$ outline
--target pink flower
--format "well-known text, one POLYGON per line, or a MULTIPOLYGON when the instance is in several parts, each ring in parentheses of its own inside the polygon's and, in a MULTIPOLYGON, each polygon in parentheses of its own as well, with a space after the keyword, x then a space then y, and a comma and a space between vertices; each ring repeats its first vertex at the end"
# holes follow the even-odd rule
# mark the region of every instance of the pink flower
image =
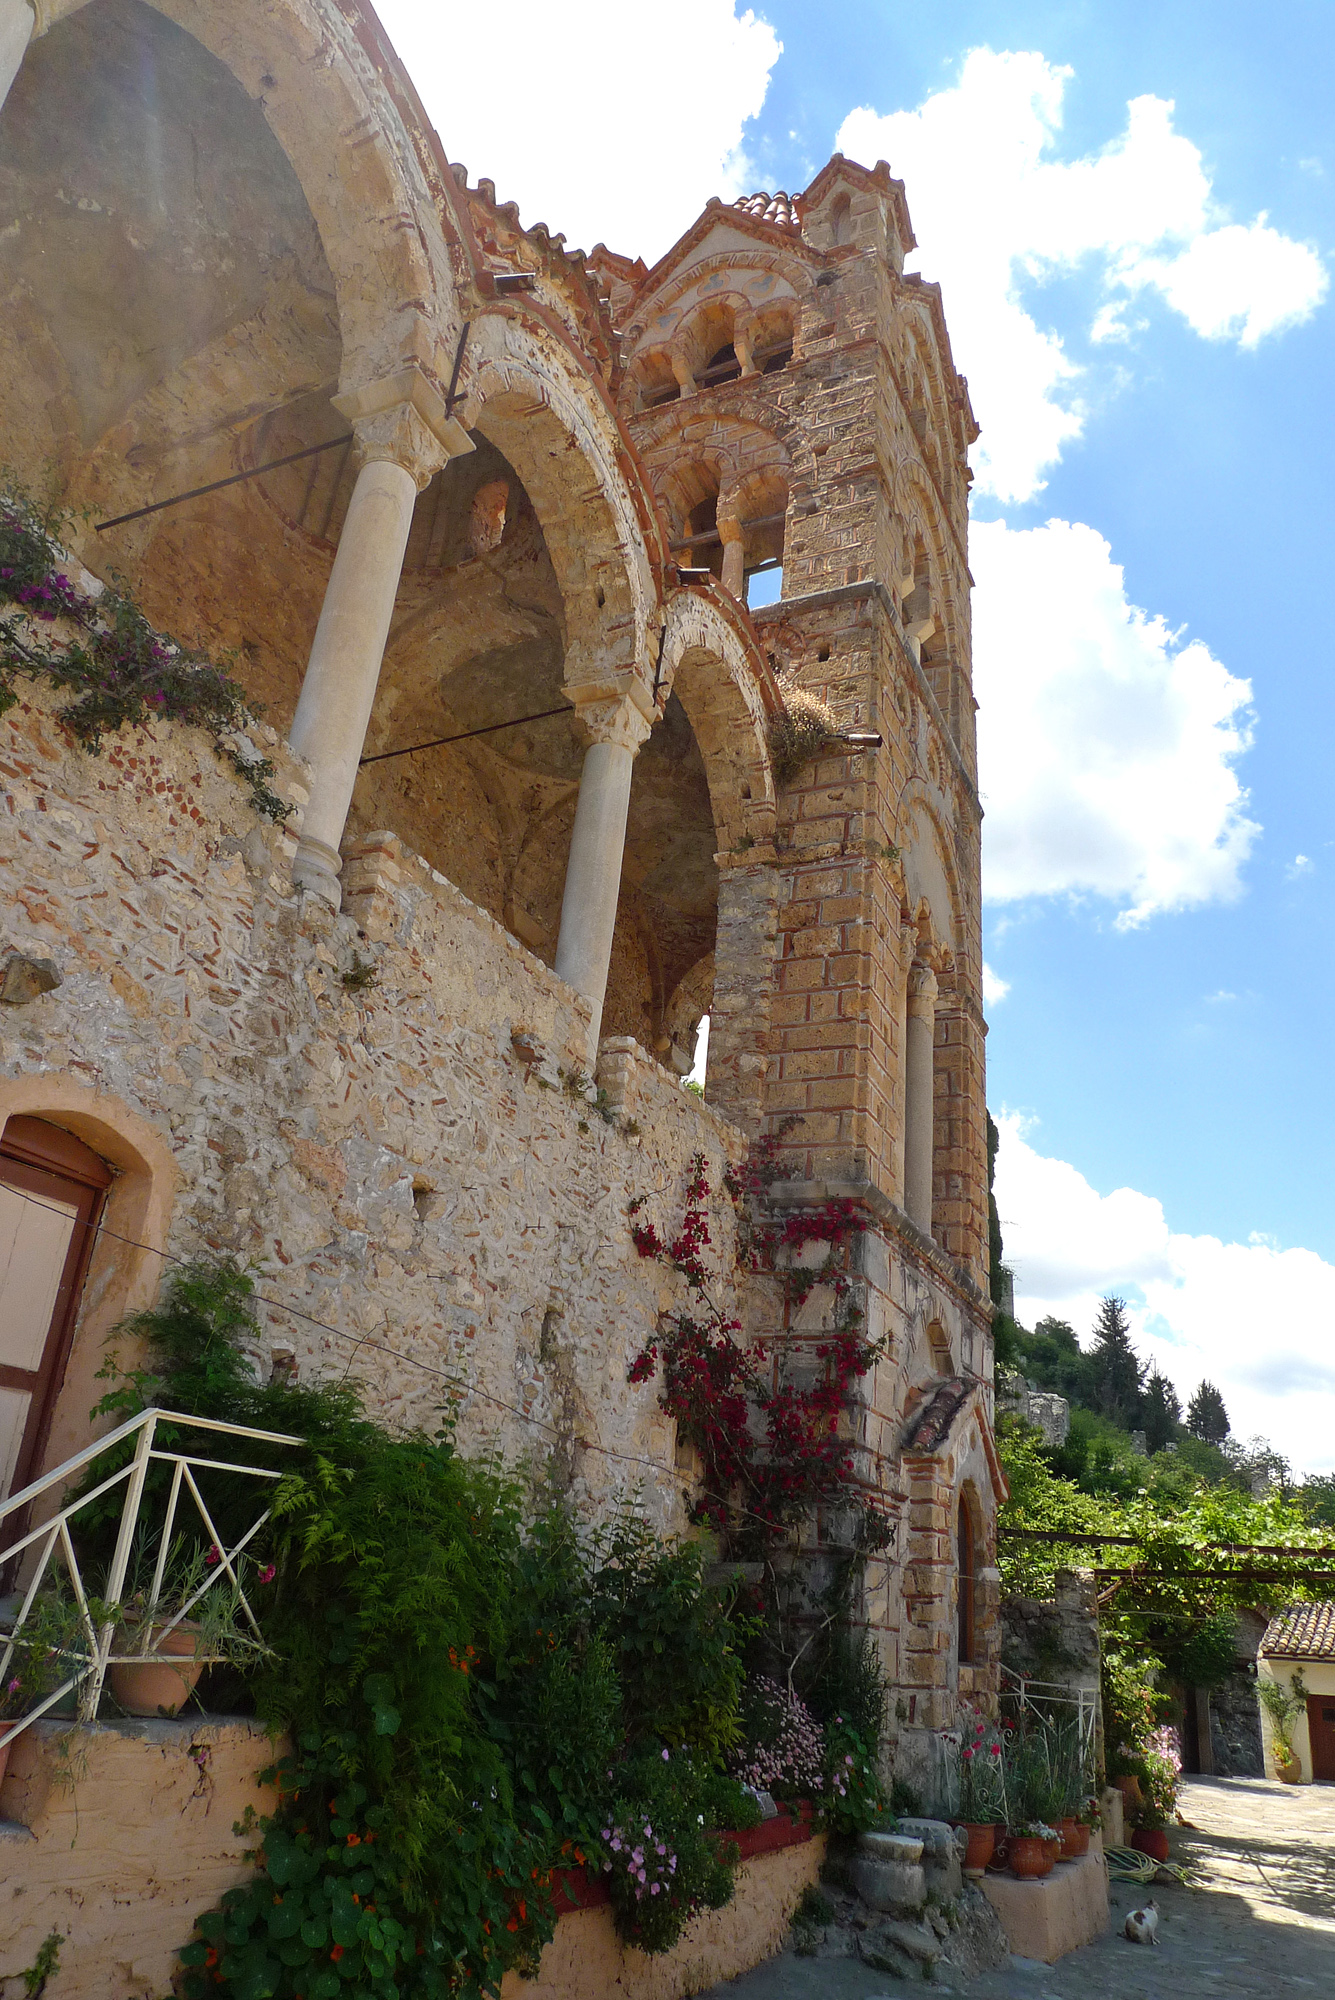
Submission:
POLYGON ((258 1582, 263 1585, 272 1582, 276 1574, 276 1564, 270 1563, 258 1573, 258 1582))
POLYGON ((222 1559, 220 1550, 215 1543, 210 1549, 205 1559, 206 1565, 212 1567, 220 1563, 222 1559))

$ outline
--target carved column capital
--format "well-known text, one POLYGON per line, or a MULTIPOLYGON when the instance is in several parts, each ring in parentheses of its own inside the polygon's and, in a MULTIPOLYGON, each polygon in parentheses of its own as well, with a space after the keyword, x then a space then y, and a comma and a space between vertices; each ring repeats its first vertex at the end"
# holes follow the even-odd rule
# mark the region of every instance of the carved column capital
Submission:
POLYGON ((907 1002, 910 1016, 930 1018, 935 1011, 939 990, 936 972, 931 965, 916 960, 910 971, 908 983, 907 1002))
POLYGON ((474 442, 458 419, 447 413, 444 398, 416 364, 332 398, 335 407, 351 424, 362 464, 385 460, 400 466, 414 481, 420 493, 449 458, 475 450, 474 442))
POLYGON ((636 698, 642 692, 637 688, 625 694, 608 692, 582 696, 579 690, 570 690, 577 706, 574 724, 578 736, 588 745, 599 743, 613 744, 636 754, 651 733, 654 717, 646 705, 648 697, 636 698))

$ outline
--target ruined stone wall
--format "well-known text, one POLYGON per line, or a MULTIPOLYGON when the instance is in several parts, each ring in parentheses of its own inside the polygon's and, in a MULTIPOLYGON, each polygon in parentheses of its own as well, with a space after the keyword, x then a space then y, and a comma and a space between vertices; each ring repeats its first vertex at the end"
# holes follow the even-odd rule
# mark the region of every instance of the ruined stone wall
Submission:
MULTIPOLYGON (((303 1376, 351 1368, 387 1420, 432 1426, 458 1394, 464 1447, 493 1443, 545 1463, 581 1498, 599 1506, 641 1484, 660 1522, 680 1520, 672 1438, 653 1385, 629 1388, 625 1371, 678 1281, 637 1257, 628 1235, 627 1201, 648 1192, 676 1219, 692 1153, 703 1151, 715 1181, 743 1139, 657 1065, 622 1051, 617 1090, 623 1111, 607 1120, 568 1083, 584 1056, 588 1014, 577 996, 455 888, 384 835, 350 858, 343 917, 292 896, 285 868, 297 821, 277 832, 253 815, 245 790, 198 732, 174 725, 118 733, 98 759, 73 749, 53 719, 54 699, 36 690, 0 720, 0 856, 5 948, 56 960, 60 989, 0 1016, 0 1117, 17 1108, 89 1132, 129 1132, 164 1213, 163 1246, 176 1257, 230 1253, 257 1268, 268 1351, 291 1351, 303 1376)), ((56 1460, 84 1436, 99 1358, 79 1337, 51 1444, 56 1460)), ((285 793, 301 802, 301 769, 266 737, 285 793)), ((162 1267, 145 1251, 134 1283, 151 1299, 162 1267)))

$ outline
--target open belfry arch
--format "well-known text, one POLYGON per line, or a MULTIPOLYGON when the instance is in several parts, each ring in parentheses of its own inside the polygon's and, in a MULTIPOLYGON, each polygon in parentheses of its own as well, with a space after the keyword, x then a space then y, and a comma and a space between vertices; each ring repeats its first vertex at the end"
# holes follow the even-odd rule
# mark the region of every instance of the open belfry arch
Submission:
MULTIPOLYGON (((690 1499, 654 1389, 624 1379, 664 1300, 627 1245, 626 1204, 647 1169, 676 1188, 697 1151, 720 1165, 763 1136, 775 1142, 781 1206, 852 1200, 862 1223, 853 1274, 879 1361, 852 1415, 860 1485, 887 1528, 859 1601, 892 1683, 901 1769, 929 1760, 960 1694, 990 1700, 996 1680, 995 1508, 1003 1485, 992 1439, 977 771, 970 655, 967 449, 977 433, 935 285, 903 271, 914 242, 902 183, 835 155, 804 192, 713 201, 655 265, 601 244, 586 257, 451 161, 369 7, 335 0, 0 0, 0 422, 14 473, 72 510, 74 554, 97 579, 122 573, 155 625, 232 662, 294 813, 284 827, 150 833, 154 799, 223 797, 208 753, 164 725, 109 790, 95 761, 52 747, 48 710, 3 717, 87 850, 13 918, 11 945, 68 962, 64 985, 39 1003, 54 1040, 4 1040, 0 1117, 49 1121, 109 1162, 108 1215, 134 1196, 182 1256, 207 1242, 262 1261, 325 1328, 341 1313, 491 1381, 496 1404, 559 1430, 571 1487, 596 1508, 625 1489, 609 1455, 656 1467, 649 1504, 679 1525, 690 1499), (586 1075, 634 1113, 642 1147, 569 1114, 560 1086, 586 1075), (705 1015, 711 1024, 704 1102, 681 1089, 705 1015), (203 1075, 225 1136, 205 1131, 203 1075), (805 713, 804 755, 779 754, 805 713), (355 996, 374 953, 376 995, 355 996)), ((75 1314, 59 1331, 70 1387, 50 1386, 45 1432, 69 1448, 93 1338, 75 1314)), ((421 1416, 422 1382, 382 1359, 366 1378, 385 1409, 421 1416)), ((824 1309, 819 1287, 793 1326, 773 1327, 740 1291, 748 1336, 807 1339, 824 1309)), ((100 1301, 152 1296, 146 1268, 100 1277, 100 1301)))

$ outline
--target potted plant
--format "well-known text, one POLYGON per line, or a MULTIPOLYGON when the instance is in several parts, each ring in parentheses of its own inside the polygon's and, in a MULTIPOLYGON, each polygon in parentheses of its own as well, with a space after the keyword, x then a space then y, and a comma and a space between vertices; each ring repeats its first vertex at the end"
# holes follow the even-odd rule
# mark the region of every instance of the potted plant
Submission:
POLYGON ((1097 1799, 1091 1796, 1079 1805, 1070 1822, 1071 1832, 1063 1837, 1064 1858, 1071 1859, 1081 1859, 1088 1853, 1093 1830, 1101 1825, 1101 1812, 1097 1799))
POLYGON ((1053 1845, 1061 1840, 1055 1830, 1041 1820, 1025 1820, 1008 1832, 1008 1859, 1011 1873, 1022 1879, 1040 1879, 1050 1874, 1054 1865, 1053 1845))
POLYGON ((206 1665, 223 1660, 241 1662, 262 1650, 259 1642, 240 1628, 240 1594, 235 1584, 227 1588, 220 1582, 200 1591, 220 1559, 217 1549, 196 1548, 189 1556, 175 1550, 154 1596, 136 1589, 122 1605, 107 1677, 114 1698, 126 1714, 138 1717, 175 1717, 191 1696, 206 1665))
POLYGON ((1004 1758, 999 1732, 983 1717, 972 1713, 966 1721, 960 1755, 959 1819, 955 1823, 966 1835, 967 1844, 962 1866, 966 1875, 976 1878, 983 1874, 994 1853, 998 1823, 1004 1824, 1006 1816, 1004 1758))
MULTIPOLYGON (((87 1670, 90 1654, 88 1625, 76 1601, 58 1587, 46 1587, 37 1595, 13 1637, 12 1649, 0 1683, 0 1735, 6 1734, 14 1722, 41 1708, 64 1682, 73 1681, 73 1688, 42 1711, 47 1716, 65 1718, 75 1713, 79 1682, 87 1670)), ((106 1607, 96 1600, 88 1601, 88 1617, 93 1621, 106 1616, 106 1607)), ((4 1775, 14 1740, 0 1746, 0 1780, 4 1775)), ((0 1633, 0 1658, 10 1642, 9 1632, 0 1633)))
POLYGON ((1257 1687, 1258 1698, 1270 1722, 1277 1773, 1283 1782, 1295 1784, 1301 1781, 1302 1769, 1295 1745, 1294 1734, 1297 1724, 1306 1711, 1307 1692, 1302 1669, 1293 1672, 1288 1690, 1278 1680, 1266 1675, 1258 1676, 1257 1687))

